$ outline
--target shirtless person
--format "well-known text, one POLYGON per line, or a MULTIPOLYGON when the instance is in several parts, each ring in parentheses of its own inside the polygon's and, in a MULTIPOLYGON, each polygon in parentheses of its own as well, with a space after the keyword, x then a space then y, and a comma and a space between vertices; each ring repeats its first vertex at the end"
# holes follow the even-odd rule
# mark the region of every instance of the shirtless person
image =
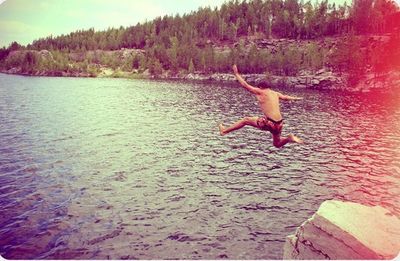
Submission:
POLYGON ((273 135, 273 145, 278 148, 279 148, 290 142, 297 143, 304 143, 301 139, 290 133, 286 138, 282 138, 281 134, 283 126, 283 119, 280 111, 279 100, 300 100, 303 98, 285 95, 267 88, 268 89, 262 89, 251 86, 242 78, 238 72, 237 66, 233 64, 233 71, 237 79, 243 87, 255 95, 264 114, 262 117, 246 117, 228 127, 224 127, 222 123, 219 126, 220 134, 224 135, 228 133, 239 129, 247 125, 263 130, 268 131, 273 135))

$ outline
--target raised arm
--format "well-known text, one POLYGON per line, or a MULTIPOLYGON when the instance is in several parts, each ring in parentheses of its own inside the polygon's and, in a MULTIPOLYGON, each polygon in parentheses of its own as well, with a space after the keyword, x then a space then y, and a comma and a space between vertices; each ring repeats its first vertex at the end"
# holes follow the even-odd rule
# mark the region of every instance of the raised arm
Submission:
POLYGON ((252 86, 245 81, 241 76, 238 71, 236 64, 232 67, 235 76, 241 85, 246 88, 246 89, 254 94, 260 94, 261 92, 262 91, 258 88, 252 86))
POLYGON ((292 96, 282 94, 282 93, 277 92, 277 93, 279 97, 279 99, 286 100, 301 100, 304 98, 300 97, 292 96))

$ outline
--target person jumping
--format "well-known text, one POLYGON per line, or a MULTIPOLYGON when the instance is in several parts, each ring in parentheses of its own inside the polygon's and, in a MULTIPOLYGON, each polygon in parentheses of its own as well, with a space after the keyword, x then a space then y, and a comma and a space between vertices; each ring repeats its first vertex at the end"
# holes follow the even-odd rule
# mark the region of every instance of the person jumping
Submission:
POLYGON ((258 117, 245 117, 237 122, 228 127, 224 127, 222 123, 219 126, 220 135, 224 135, 248 125, 271 133, 273 138, 273 145, 279 149, 289 142, 294 143, 304 143, 301 139, 291 133, 285 138, 280 137, 283 127, 283 119, 280 110, 279 100, 301 100, 304 98, 286 95, 270 89, 261 89, 250 85, 243 79, 239 73, 236 65, 233 65, 233 71, 235 76, 241 85, 256 96, 264 116, 258 117))

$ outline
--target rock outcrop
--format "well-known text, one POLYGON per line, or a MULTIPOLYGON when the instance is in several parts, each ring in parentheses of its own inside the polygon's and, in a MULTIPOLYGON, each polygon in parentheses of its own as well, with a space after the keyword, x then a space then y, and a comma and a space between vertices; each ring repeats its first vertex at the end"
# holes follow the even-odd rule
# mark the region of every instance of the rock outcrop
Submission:
MULTIPOLYGON (((260 74, 243 74, 242 77, 251 84, 262 87, 280 87, 284 86, 294 88, 330 89, 343 89, 347 86, 344 82, 343 78, 326 69, 322 69, 314 73, 306 71, 302 71, 298 76, 283 76, 260 74)), ((237 80, 234 75, 230 73, 223 73, 205 74, 198 72, 196 73, 191 73, 184 75, 177 75, 175 79, 196 80, 202 81, 206 80, 222 82, 232 82, 237 80)), ((174 77, 166 74, 161 76, 160 78, 170 79, 174 77)))
MULTIPOLYGON (((119 50, 101 50, 77 51, 68 53, 68 65, 58 69, 43 69, 43 65, 32 68, 26 68, 20 64, 4 67, 0 66, 0 73, 40 76, 85 77, 108 77, 143 78, 158 79, 230 82, 237 81, 232 73, 213 73, 206 71, 188 72, 184 70, 177 72, 170 70, 164 71, 160 74, 152 74, 150 70, 134 69, 129 69, 129 65, 135 63, 136 68, 139 62, 138 58, 143 57, 147 51, 140 49, 129 49, 123 48, 119 50), (110 61, 117 63, 110 67, 110 61), (90 66, 85 66, 84 62, 88 62, 90 66)), ((243 78, 248 82, 256 86, 278 88, 282 87, 333 90, 341 90, 359 92, 369 92, 374 90, 391 91, 397 92, 400 88, 400 73, 397 69, 379 74, 373 73, 371 65, 363 75, 355 77, 345 72, 335 71, 333 67, 326 62, 325 67, 317 71, 303 70, 292 76, 273 75, 269 73, 259 74, 242 74, 243 78)), ((217 54, 228 56, 232 46, 243 45, 243 53, 248 53, 252 46, 268 51, 272 54, 284 50, 300 49, 306 52, 308 44, 313 43, 320 48, 324 48, 328 54, 332 52, 341 38, 333 37, 327 37, 315 40, 271 39, 262 39, 249 37, 233 44, 208 41, 200 43, 199 47, 211 46, 217 54)), ((19 50, 10 52, 7 59, 18 61, 25 58, 26 52, 31 52, 47 64, 57 64, 57 57, 47 50, 19 50)), ((360 40, 362 48, 375 45, 389 41, 390 36, 368 36, 360 40)), ((329 61, 329 55, 325 60, 329 61)))
POLYGON ((372 207, 350 202, 345 202, 333 200, 323 202, 317 212, 297 229, 295 234, 287 237, 284 249, 284 259, 372 259, 393 259, 400 254, 400 219, 383 207, 377 206, 372 207))

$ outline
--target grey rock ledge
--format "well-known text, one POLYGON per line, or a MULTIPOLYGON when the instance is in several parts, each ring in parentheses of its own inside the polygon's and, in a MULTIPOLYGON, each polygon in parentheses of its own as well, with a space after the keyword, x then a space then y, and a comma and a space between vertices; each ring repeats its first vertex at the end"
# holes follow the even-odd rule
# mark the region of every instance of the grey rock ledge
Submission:
POLYGON ((350 202, 345 202, 334 200, 329 200, 322 203, 319 209, 311 218, 306 221, 296 230, 295 234, 287 237, 285 242, 283 259, 310 259, 314 260, 329 259, 340 259, 344 260, 355 259, 393 259, 400 254, 400 219, 388 210, 380 206, 366 206, 361 204, 350 202))

